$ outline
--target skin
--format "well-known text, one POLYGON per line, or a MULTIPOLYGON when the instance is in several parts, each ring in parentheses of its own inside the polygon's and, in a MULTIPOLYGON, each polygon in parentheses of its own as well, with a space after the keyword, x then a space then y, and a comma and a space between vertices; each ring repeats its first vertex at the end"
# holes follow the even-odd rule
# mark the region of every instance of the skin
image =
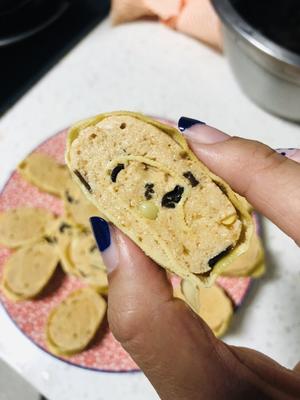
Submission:
MULTIPOLYGON (((144 254, 135 244, 117 230, 113 228, 113 235, 119 251, 119 261, 117 266, 109 275, 109 299, 108 316, 111 329, 114 335, 141 368, 163 400, 273 399, 300 399, 300 363, 292 370, 286 369, 262 353, 246 348, 230 346, 215 338, 207 325, 180 300, 173 298, 171 286, 164 271, 144 254)), ((300 241, 300 164, 276 153, 268 147, 258 142, 233 137, 217 143, 202 144, 200 131, 199 139, 190 138, 189 143, 195 154, 215 173, 228 182, 235 191, 246 197, 254 207, 277 225, 299 245, 300 241)), ((202 126, 202 133, 206 134, 215 131, 212 127, 202 126)))

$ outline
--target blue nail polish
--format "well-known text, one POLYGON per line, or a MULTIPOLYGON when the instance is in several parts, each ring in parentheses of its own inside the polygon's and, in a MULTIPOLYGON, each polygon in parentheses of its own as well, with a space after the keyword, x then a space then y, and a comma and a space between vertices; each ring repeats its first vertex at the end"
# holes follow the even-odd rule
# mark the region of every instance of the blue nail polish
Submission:
POLYGON ((178 127, 181 132, 185 131, 185 130, 190 128, 194 125, 198 124, 201 125, 205 125, 205 123, 199 120, 194 119, 186 117, 181 117, 178 122, 178 127))
POLYGON ((98 247, 101 252, 105 251, 110 245, 111 244, 111 240, 109 226, 107 222, 101 218, 99 217, 91 217, 90 220, 95 239, 98 247))

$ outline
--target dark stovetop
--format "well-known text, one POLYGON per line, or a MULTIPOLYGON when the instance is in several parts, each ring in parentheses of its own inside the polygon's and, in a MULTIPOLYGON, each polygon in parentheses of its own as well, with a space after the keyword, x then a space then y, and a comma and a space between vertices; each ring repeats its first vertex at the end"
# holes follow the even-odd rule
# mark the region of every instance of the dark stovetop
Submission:
POLYGON ((17 42, 6 45, 3 45, 3 35, 0 28, 0 116, 12 106, 22 95, 73 47, 98 23, 109 13, 110 0, 67 0, 61 2, 69 4, 57 19, 42 30, 31 36, 17 42))

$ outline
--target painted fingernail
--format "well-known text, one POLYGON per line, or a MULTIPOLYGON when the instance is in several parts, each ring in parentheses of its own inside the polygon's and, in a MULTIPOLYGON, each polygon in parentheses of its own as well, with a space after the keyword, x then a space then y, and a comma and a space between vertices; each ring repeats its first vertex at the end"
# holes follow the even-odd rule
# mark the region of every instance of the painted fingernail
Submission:
POLYGON ((288 158, 300 163, 300 149, 294 148, 278 148, 280 149, 276 149, 276 153, 277 152, 282 155, 287 157, 288 158))
POLYGON ((178 128, 186 138, 190 141, 194 143, 201 144, 212 144, 224 141, 230 138, 230 136, 212 127, 211 127, 200 121, 184 117, 181 117, 178 122, 178 128))
POLYGON ((90 221, 94 236, 99 250, 100 250, 103 261, 107 269, 108 273, 110 273, 117 267, 119 259, 119 254, 118 247, 114 239, 113 229, 106 221, 99 217, 91 217, 90 221))
POLYGON ((199 120, 194 119, 186 117, 181 117, 178 122, 178 129, 182 132, 186 131, 185 130, 190 128, 195 125, 205 125, 205 123, 199 120))

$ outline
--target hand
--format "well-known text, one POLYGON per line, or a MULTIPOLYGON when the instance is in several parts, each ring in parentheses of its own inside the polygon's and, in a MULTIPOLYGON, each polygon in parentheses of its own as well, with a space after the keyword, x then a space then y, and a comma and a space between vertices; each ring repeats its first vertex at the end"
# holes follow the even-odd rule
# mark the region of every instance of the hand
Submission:
MULTIPOLYGON (((277 399, 300 399, 300 364, 292 371, 281 366, 266 356, 254 350, 227 345, 215 337, 206 324, 187 307, 183 301, 173 298, 172 289, 165 272, 151 260, 130 240, 119 231, 98 220, 94 220, 93 226, 97 236, 97 230, 101 231, 102 239, 99 243, 104 259, 109 271, 109 280, 108 315, 110 327, 115 337, 129 353, 144 372, 153 385, 162 400, 277 399)), ((194 153, 215 173, 228 182, 235 191, 246 197, 255 208, 270 219, 299 244, 300 240, 300 164, 277 153, 261 143, 229 136, 208 126, 182 118, 179 127, 186 128, 184 132, 194 153)))

